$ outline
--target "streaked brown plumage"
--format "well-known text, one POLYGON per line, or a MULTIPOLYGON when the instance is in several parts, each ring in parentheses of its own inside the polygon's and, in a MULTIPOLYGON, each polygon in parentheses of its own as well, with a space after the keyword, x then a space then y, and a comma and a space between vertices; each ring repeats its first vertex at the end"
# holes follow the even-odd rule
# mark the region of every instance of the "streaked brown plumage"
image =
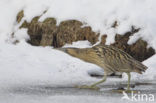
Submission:
MULTIPOLYGON (((141 74, 148 68, 140 62, 136 60, 128 54, 120 49, 116 48, 112 46, 102 45, 98 45, 91 48, 61 48, 57 49, 60 50, 74 57, 76 57, 84 61, 95 64, 99 66, 104 69, 106 76, 108 73, 119 72, 126 72, 128 74, 129 78, 129 82, 130 82, 130 72, 136 72, 141 74)), ((90 86, 96 86, 96 85, 101 83, 101 80, 100 83, 99 82, 92 85, 90 86)), ((107 79, 106 78, 105 76, 102 82, 103 82, 107 79)), ((128 90, 129 88, 129 84, 128 85, 128 90)))

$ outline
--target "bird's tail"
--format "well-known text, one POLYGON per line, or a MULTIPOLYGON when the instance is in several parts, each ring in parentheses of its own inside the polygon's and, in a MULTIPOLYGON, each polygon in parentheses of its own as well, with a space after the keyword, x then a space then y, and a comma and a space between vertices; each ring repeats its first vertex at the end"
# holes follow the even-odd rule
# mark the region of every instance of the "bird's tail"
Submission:
POLYGON ((143 74, 141 73, 146 71, 148 67, 141 63, 142 62, 136 61, 135 62, 135 72, 137 72, 141 74, 143 74))

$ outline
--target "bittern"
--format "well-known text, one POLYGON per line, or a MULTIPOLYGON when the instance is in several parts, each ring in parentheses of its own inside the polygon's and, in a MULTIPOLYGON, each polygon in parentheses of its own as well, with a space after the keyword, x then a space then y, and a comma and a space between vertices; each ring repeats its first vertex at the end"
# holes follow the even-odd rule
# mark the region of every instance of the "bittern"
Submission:
POLYGON ((128 81, 127 90, 130 90, 130 80, 131 76, 130 72, 136 72, 140 74, 142 74, 142 72, 146 72, 144 71, 148 68, 140 62, 136 60, 131 56, 127 53, 122 50, 112 46, 104 45, 97 45, 91 48, 58 48, 58 50, 60 50, 72 56, 80 59, 86 62, 92 63, 95 64, 100 67, 104 69, 104 76, 102 80, 93 84, 89 86, 82 86, 82 88, 99 88, 95 86, 106 81, 107 75, 111 73, 119 72, 123 73, 123 72, 127 73, 128 77, 128 81))

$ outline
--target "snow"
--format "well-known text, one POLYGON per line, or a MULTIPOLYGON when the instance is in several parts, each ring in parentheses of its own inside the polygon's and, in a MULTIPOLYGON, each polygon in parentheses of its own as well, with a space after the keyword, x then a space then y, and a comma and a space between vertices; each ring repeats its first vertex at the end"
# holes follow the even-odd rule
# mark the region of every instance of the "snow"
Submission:
POLYGON ((6 83, 11 83, 15 84, 18 83, 24 83, 37 81, 50 82, 54 83, 54 87, 58 83, 60 83, 64 85, 68 84, 72 84, 72 82, 75 82, 89 80, 89 76, 86 71, 91 69, 98 68, 95 65, 82 62, 81 60, 74 58, 66 54, 56 50, 54 50, 50 47, 44 47, 46 48, 40 47, 34 47, 30 45, 26 44, 23 40, 23 42, 15 46, 15 45, 6 44, 2 46, 0 46, 0 55, 1 59, 0 60, 0 64, 1 66, 0 71, 2 74, 0 79, 1 83, 5 84, 6 83))
POLYGON ((156 1, 154 0, 100 0, 67 0, 21 0, 1 0, 0 5, 0 11, 3 16, 0 17, 0 23, 1 21, 0 28, 0 34, 1 38, 5 38, 1 40, 3 40, 7 39, 6 35, 10 35, 11 33, 15 31, 16 32, 15 28, 14 28, 17 24, 15 20, 18 12, 23 9, 25 15, 24 20, 25 18, 28 22, 29 21, 35 16, 41 15, 40 21, 43 21, 45 18, 50 17, 55 17, 57 20, 58 25, 60 22, 64 20, 75 19, 84 22, 84 25, 90 25, 94 31, 99 32, 102 34, 107 34, 108 37, 106 43, 109 44, 114 42, 114 37, 116 33, 123 34, 131 29, 131 26, 136 26, 137 28, 141 28, 140 32, 139 32, 135 35, 131 37, 128 43, 130 44, 134 43, 137 39, 141 37, 142 38, 148 42, 149 46, 156 48, 155 43, 156 45, 155 31, 156 33, 155 25, 156 27, 156 22, 155 20, 156 16, 155 11, 156 13, 156 1), (118 21, 119 26, 115 29, 111 27, 112 25, 115 21, 118 21), (46 10, 47 11, 44 15, 43 12, 46 10))
POLYGON ((74 42, 71 44, 66 44, 62 47, 66 47, 64 48, 69 47, 83 48, 88 48, 92 47, 92 44, 87 40, 83 40, 85 41, 80 41, 74 42))
POLYGON ((18 40, 26 40, 26 41, 30 39, 27 33, 27 29, 21 28, 23 29, 18 29, 14 34, 14 38, 16 38, 18 40))
POLYGON ((156 74, 155 70, 156 64, 156 55, 153 56, 145 61, 144 60, 144 64, 148 67, 148 69, 145 74, 146 75, 147 75, 152 78, 153 76, 153 79, 156 79, 156 74))

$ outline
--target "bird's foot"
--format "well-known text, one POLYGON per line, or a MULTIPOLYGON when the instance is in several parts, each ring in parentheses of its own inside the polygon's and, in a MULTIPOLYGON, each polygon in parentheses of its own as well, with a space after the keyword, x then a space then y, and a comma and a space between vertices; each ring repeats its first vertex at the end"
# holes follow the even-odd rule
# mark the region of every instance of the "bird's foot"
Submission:
POLYGON ((81 86, 76 86, 76 88, 83 89, 90 89, 95 90, 99 90, 100 88, 96 86, 90 86, 85 85, 81 86))
POLYGON ((132 90, 128 89, 130 90, 125 90, 126 93, 138 93, 140 91, 136 90, 132 90))
POLYGON ((124 92, 129 93, 133 93, 131 92, 135 93, 139 93, 138 92, 137 90, 133 90, 127 89, 127 90, 123 88, 120 88, 112 90, 113 92, 122 93, 124 92))

